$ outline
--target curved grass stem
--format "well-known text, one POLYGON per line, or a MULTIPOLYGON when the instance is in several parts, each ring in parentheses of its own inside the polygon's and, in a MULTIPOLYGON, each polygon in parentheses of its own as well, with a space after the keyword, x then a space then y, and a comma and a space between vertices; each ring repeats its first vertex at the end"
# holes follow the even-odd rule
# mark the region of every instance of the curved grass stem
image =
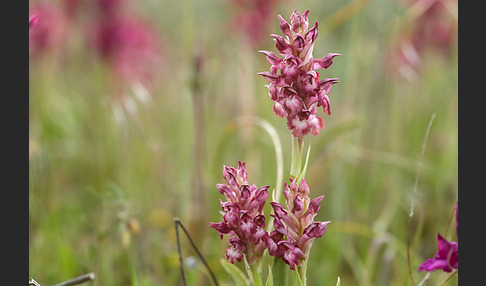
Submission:
POLYGON ((426 145, 431 127, 435 117, 435 112, 430 118, 426 132, 422 146, 415 179, 414 187, 412 192, 411 201, 411 207, 408 220, 407 235, 407 259, 409 274, 412 281, 412 285, 416 285, 412 271, 410 251, 411 237, 411 223, 414 212, 414 197, 417 189, 418 183, 420 176, 421 167, 426 145))

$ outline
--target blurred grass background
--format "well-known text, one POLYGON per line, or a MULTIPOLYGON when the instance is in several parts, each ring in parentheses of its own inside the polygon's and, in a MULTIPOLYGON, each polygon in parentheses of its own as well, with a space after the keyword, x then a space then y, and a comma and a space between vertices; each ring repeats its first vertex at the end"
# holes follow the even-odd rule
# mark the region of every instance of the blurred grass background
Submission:
MULTIPOLYGON (((411 262, 415 282, 426 276, 416 270, 425 259, 435 256, 437 231, 455 241, 452 215, 458 192, 458 145, 457 2, 451 2, 445 22, 453 28, 453 38, 447 44, 420 49, 418 65, 409 65, 397 56, 397 49, 407 43, 424 11, 406 1, 372 0, 320 1, 274 1, 268 27, 254 27, 265 32, 263 41, 252 43, 240 30, 228 23, 243 9, 229 0, 169 1, 131 1, 130 9, 148 21, 159 36, 164 57, 151 84, 123 81, 114 76, 109 64, 88 48, 89 36, 83 29, 96 21, 91 7, 62 26, 68 35, 62 48, 29 55, 29 276, 43 285, 54 284, 88 272, 95 272, 96 279, 86 285, 181 285, 173 218, 178 217, 191 233, 222 285, 234 285, 220 264, 226 244, 208 224, 220 220, 217 183, 223 183, 222 165, 237 166, 238 160, 246 161, 250 184, 276 186, 277 167, 272 140, 265 130, 255 125, 239 124, 241 116, 258 117, 270 123, 276 131, 282 144, 285 181, 290 169, 290 134, 283 119, 273 114, 265 79, 257 74, 270 66, 258 49, 276 51, 270 33, 281 34, 276 15, 288 19, 293 10, 310 10, 309 22, 319 21, 319 35, 315 41, 314 57, 321 57, 330 52, 342 53, 329 69, 321 71, 321 77, 337 77, 341 80, 330 92, 332 116, 323 115, 327 128, 317 136, 308 135, 305 142, 312 144, 307 180, 313 197, 325 194, 317 220, 330 220, 326 234, 313 244, 308 271, 308 285, 335 285, 339 275, 342 285, 412 285, 407 266, 407 222, 420 155, 429 119, 435 114, 424 154, 415 201, 415 212, 412 221, 411 262)), ((212 285, 209 276, 183 236, 181 241, 189 279, 195 285, 212 285)), ((431 275, 429 285, 437 285, 449 275, 438 270, 431 275)), ((47 1, 63 8, 68 1, 47 1)), ((458 285, 456 275, 445 285, 458 285)), ((84 6, 94 6, 95 0, 82 2, 84 6)), ((45 1, 30 0, 31 7, 45 1)), ((268 204, 264 213, 271 213, 268 204)))

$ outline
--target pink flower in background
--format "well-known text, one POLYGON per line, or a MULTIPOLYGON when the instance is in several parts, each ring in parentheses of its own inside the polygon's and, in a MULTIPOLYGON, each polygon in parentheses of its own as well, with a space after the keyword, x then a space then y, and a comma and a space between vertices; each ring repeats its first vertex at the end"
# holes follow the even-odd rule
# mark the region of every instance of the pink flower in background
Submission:
POLYGON ((119 13, 125 6, 125 4, 126 0, 96 0, 97 4, 98 7, 102 15, 105 17, 113 16, 119 13))
POLYGON ((267 199, 269 186, 265 186, 258 188, 254 185, 249 185, 247 179, 247 171, 244 162, 238 161, 238 168, 224 166, 223 171, 223 176, 228 184, 217 184, 218 191, 225 196, 226 201, 221 201, 222 213, 222 221, 218 223, 210 223, 210 227, 214 228, 219 234, 222 240, 224 234, 231 236, 228 241, 229 247, 225 252, 225 258, 231 263, 241 262, 245 255, 249 263, 252 264, 260 260, 266 247, 264 239, 269 234, 264 230, 265 224, 265 218, 263 214, 263 208, 267 199))
POLYGON ((406 0, 408 7, 409 5, 408 13, 415 17, 400 35, 402 37, 394 47, 388 53, 389 60, 385 61, 389 65, 393 75, 399 75, 411 81, 415 80, 419 75, 425 53, 432 53, 447 58, 450 54, 454 45, 457 41, 457 20, 453 10, 457 8, 457 0, 406 0))
POLYGON ((31 15, 29 18, 29 49, 31 53, 38 54, 43 53, 47 51, 56 53, 63 49, 67 39, 67 25, 68 21, 61 7, 55 4, 48 2, 36 2, 36 4, 31 5, 29 8, 29 14, 31 15), (34 22, 30 22, 33 17, 37 17, 43 20, 36 22, 35 18, 34 18, 34 22), (33 24, 35 24, 35 29, 30 30, 33 24))
POLYGON ((109 63, 116 73, 122 80, 145 82, 152 80, 159 66, 162 54, 157 33, 146 23, 141 19, 133 17, 121 16, 116 16, 105 19, 101 19, 95 29, 94 46, 98 54, 109 63))
POLYGON ((125 0, 96 0, 96 6, 98 18, 93 29, 92 38, 93 46, 98 55, 108 63, 120 81, 137 82, 147 85, 154 79, 162 64, 163 53, 161 45, 161 39, 158 34, 150 24, 141 17, 134 15, 132 9, 125 0))
POLYGON ((77 15, 77 14, 81 7, 81 4, 86 3, 86 1, 80 0, 64 0, 63 3, 65 13, 71 18, 75 18, 77 15))
POLYGON ((437 51, 446 52, 449 50, 456 39, 457 25, 451 12, 449 9, 454 6, 457 7, 457 0, 410 0, 410 6, 419 4, 424 6, 425 10, 414 23, 410 40, 419 53, 426 49, 430 48, 437 51))
POLYGON ((32 28, 33 27, 35 26, 39 18, 38 15, 31 15, 33 16, 29 17, 29 33, 32 28))
POLYGON ((258 73, 271 82, 268 86, 270 98, 274 101, 273 111, 276 115, 286 118, 288 127, 294 137, 302 137, 310 133, 317 136, 325 127, 323 117, 317 116, 317 107, 322 107, 327 114, 331 114, 329 95, 332 85, 338 82, 338 78, 328 78, 320 79, 320 74, 315 70, 328 68, 332 65, 334 57, 341 55, 336 53, 330 53, 322 58, 313 59, 314 42, 318 34, 318 22, 309 30, 308 10, 303 14, 295 10, 290 18, 290 24, 279 15, 280 27, 285 37, 273 34, 280 57, 269 51, 259 51, 264 54, 271 65, 270 71, 258 73))
POLYGON ((256 46, 262 43, 266 36, 271 19, 272 14, 273 15, 277 5, 282 0, 233 0, 231 1, 237 13, 232 20, 233 27, 237 30, 240 31, 245 35, 251 46, 256 46))
POLYGON ((276 202, 271 202, 274 212, 274 229, 265 239, 270 255, 280 257, 289 265, 291 270, 295 270, 295 267, 301 265, 302 261, 306 259, 306 255, 309 251, 315 239, 324 235, 329 221, 319 222, 321 221, 313 221, 320 208, 320 203, 324 197, 323 195, 311 200, 309 196, 309 189, 304 178, 299 185, 294 179, 290 178, 290 185, 285 182, 283 189, 286 202, 286 207, 276 202))
MULTIPOLYGON (((434 258, 430 258, 420 265, 418 271, 430 271, 441 270, 445 272, 450 272, 458 269, 458 242, 450 241, 446 240, 439 232, 437 238, 438 250, 434 258)), ((456 201, 455 211, 456 227, 456 237, 458 237, 458 205, 456 201)))

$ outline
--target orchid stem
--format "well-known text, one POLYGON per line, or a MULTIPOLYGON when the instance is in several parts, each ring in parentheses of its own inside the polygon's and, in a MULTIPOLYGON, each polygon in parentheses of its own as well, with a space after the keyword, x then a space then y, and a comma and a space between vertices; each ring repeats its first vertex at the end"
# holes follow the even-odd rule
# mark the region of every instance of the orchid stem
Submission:
POLYGON ((302 165, 303 143, 303 137, 297 138, 296 139, 293 135, 292 137, 292 153, 291 157, 292 161, 291 164, 290 175, 291 177, 296 178, 301 174, 302 169, 302 165))
POLYGON ((307 267, 309 259, 311 244, 307 249, 305 255, 305 260, 303 261, 301 266, 297 268, 299 276, 303 286, 306 286, 306 277, 307 267))
POLYGON ((301 267, 297 267, 298 274, 302 283, 301 285, 306 286, 306 271, 305 266, 299 266, 301 267))
POLYGON ((252 277, 253 285, 256 286, 263 286, 261 276, 258 270, 258 268, 256 264, 252 264, 250 267, 252 277))
POLYGON ((272 269, 273 279, 273 286, 287 286, 288 284, 288 280, 289 268, 287 264, 282 259, 278 257, 274 257, 272 269))

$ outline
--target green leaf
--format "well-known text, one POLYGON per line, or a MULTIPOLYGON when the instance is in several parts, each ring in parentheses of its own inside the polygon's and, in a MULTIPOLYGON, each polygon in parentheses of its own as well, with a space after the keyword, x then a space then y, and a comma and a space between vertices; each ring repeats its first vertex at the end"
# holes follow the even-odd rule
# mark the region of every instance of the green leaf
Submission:
POLYGON ((238 286, 251 286, 251 284, 243 272, 235 265, 230 263, 226 260, 222 258, 221 257, 220 262, 222 266, 232 278, 238 286))

